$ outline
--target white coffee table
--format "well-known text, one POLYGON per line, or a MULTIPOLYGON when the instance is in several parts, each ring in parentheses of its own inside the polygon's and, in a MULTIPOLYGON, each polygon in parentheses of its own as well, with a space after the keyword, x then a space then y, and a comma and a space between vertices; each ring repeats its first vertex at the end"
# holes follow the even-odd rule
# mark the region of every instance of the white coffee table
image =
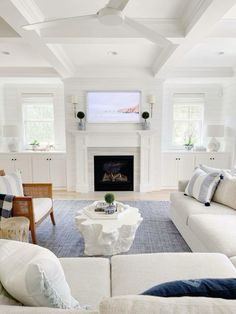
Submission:
POLYGON ((143 219, 137 207, 136 208, 125 205, 125 209, 118 215, 114 219, 112 216, 103 214, 101 215, 101 219, 96 217, 96 219, 92 218, 87 214, 86 215, 86 210, 91 209, 91 207, 95 207, 97 202, 94 203, 78 212, 76 218, 75 217, 77 227, 82 235, 84 239, 85 244, 85 248, 84 253, 89 256, 102 255, 107 256, 117 254, 123 252, 127 252, 130 248, 133 242, 135 235, 137 229, 143 219))

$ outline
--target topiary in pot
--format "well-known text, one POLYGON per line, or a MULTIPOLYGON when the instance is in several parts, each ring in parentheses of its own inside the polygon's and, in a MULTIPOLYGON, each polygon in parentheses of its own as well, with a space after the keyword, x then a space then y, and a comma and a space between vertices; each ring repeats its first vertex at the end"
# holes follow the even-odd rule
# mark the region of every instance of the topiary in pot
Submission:
POLYGON ((145 120, 143 124, 143 129, 146 130, 150 129, 150 123, 147 122, 147 120, 149 117, 150 116, 148 112, 146 111, 145 110, 142 114, 142 118, 145 120))
POLYGON ((77 116, 80 120, 78 125, 78 129, 81 130, 85 130, 85 124, 83 120, 85 117, 85 113, 81 111, 80 110, 77 114, 77 116))
POLYGON ((115 197, 113 193, 106 193, 104 197, 104 199, 106 202, 107 203, 110 205, 114 202, 115 198, 115 197))

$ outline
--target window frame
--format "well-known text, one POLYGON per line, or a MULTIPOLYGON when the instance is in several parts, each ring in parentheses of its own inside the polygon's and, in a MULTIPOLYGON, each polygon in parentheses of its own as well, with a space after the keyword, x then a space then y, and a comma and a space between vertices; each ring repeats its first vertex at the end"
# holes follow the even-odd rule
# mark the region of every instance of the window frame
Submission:
MULTIPOLYGON (((21 107, 22 125, 22 132, 23 146, 25 149, 29 148, 30 143, 27 143, 26 138, 25 126, 24 109, 24 99, 28 97, 28 98, 39 97, 39 98, 42 97, 50 97, 52 98, 53 114, 53 120, 49 120, 52 121, 53 121, 53 143, 51 143, 49 144, 55 145, 56 138, 55 121, 55 97, 54 93, 46 92, 40 92, 36 93, 32 92, 22 92, 21 95, 21 107)), ((40 144, 46 145, 46 143, 42 142, 40 144)), ((41 121, 46 121, 44 120, 38 120, 41 121)))
MULTIPOLYGON (((177 102, 175 102, 175 98, 179 99, 183 99, 178 103, 183 103, 188 101, 193 103, 196 102, 202 103, 202 108, 201 131, 200 140, 198 144, 199 146, 203 145, 204 122, 205 114, 205 94, 203 93, 173 93, 172 96, 171 116, 171 127, 170 142, 172 149, 174 149, 178 150, 183 149, 183 145, 179 145, 174 142, 174 122, 178 120, 174 120, 174 107, 177 102)), ((190 118, 189 120, 182 120, 183 122, 186 121, 191 122, 190 118)), ((191 120, 193 121, 198 121, 200 120, 191 120)))

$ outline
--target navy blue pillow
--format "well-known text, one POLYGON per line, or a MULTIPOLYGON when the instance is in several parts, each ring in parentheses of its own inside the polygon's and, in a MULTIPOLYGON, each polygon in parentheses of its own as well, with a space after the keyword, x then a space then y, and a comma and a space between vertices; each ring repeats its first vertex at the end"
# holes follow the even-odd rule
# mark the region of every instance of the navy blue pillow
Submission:
POLYGON ((205 297, 215 298, 232 299, 236 299, 236 278, 230 278, 228 279, 204 279, 188 280, 174 281, 161 284, 157 285, 142 293, 142 295, 147 295, 165 297, 180 297, 184 296, 205 297))

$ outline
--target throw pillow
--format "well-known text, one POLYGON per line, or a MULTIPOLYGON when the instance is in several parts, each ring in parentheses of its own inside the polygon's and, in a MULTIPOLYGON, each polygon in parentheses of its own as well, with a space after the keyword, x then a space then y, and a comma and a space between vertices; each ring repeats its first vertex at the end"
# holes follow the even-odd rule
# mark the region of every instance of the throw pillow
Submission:
POLYGON ((165 283, 155 286, 141 294, 146 295, 165 297, 179 297, 188 296, 217 298, 230 299, 236 299, 236 278, 231 278, 227 279, 203 279, 175 281, 165 283))
POLYGON ((29 306, 36 306, 60 308, 65 309, 80 308, 79 304, 71 295, 70 289, 68 285, 61 265, 57 257, 49 250, 36 245, 16 241, 0 239, 0 281, 9 294, 24 305, 29 306))
POLYGON ((5 194, 17 196, 24 196, 23 191, 22 181, 20 171, 15 171, 17 172, 8 175, 2 176, 0 176, 0 192, 1 194, 5 194))
POLYGON ((0 282, 0 305, 19 305, 17 306, 21 305, 20 303, 15 300, 15 299, 10 296, 4 288, 0 282))
POLYGON ((224 173, 224 179, 220 181, 220 182, 217 188, 213 197, 213 201, 230 207, 234 209, 236 209, 236 195, 235 197, 236 191, 236 178, 227 173, 224 173))
POLYGON ((220 180, 220 174, 217 172, 213 173, 209 173, 209 174, 199 168, 196 168, 191 179, 188 184, 185 190, 185 194, 189 196, 193 197, 200 202, 205 204, 206 206, 210 206, 210 203, 216 188, 220 180))

